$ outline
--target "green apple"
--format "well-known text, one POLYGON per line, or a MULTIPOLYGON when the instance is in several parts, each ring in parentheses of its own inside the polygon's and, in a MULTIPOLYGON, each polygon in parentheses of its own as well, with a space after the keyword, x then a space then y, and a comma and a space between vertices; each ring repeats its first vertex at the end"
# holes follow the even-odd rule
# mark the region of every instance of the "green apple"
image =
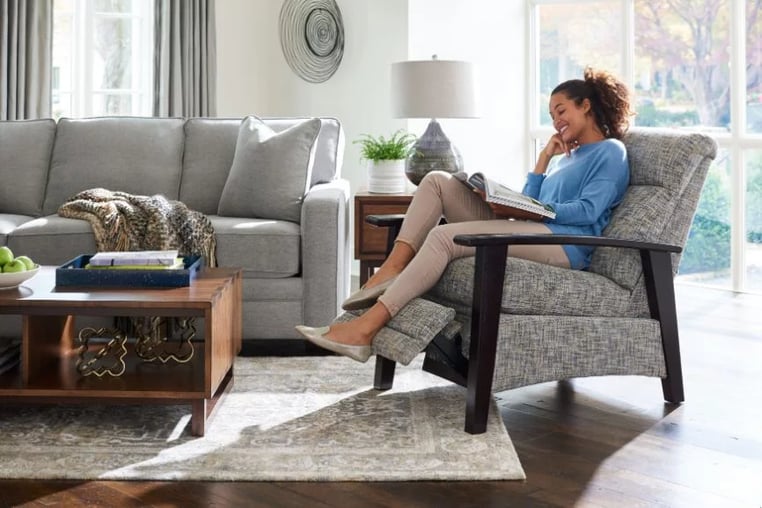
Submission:
POLYGON ((23 272, 27 270, 25 263, 16 259, 15 259, 10 262, 3 265, 3 273, 8 273, 23 272))
POLYGON ((18 256, 14 259, 20 261, 21 261, 25 264, 26 270, 31 270, 35 268, 36 266, 35 262, 30 258, 28 256, 22 255, 23 256, 18 256))
POLYGON ((0 267, 9 263, 14 259, 14 255, 10 248, 6 246, 2 246, 0 249, 0 267))

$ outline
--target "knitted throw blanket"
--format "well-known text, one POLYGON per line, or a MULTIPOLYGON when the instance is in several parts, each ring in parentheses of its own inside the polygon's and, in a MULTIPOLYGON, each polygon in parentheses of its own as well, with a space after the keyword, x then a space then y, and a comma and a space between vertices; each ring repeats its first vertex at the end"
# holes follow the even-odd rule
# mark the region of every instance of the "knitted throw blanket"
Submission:
POLYGON ((91 224, 99 251, 124 251, 177 249, 180 255, 202 255, 208 266, 216 266, 215 248, 216 244, 213 226, 204 214, 190 209, 182 202, 169 200, 162 195, 144 196, 98 188, 94 188, 80 192, 66 201, 58 210, 59 216, 86 220, 91 224))

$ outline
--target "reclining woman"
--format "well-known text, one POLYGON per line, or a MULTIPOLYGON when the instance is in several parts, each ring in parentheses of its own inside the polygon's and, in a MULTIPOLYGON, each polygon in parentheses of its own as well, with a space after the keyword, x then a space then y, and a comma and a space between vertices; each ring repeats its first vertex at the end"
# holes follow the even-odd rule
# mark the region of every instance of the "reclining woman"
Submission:
MULTIPOLYGON (((582 79, 573 79, 560 84, 551 92, 549 111, 555 131, 540 154, 533 171, 529 173, 522 192, 551 206, 557 215, 554 219, 526 220, 521 216, 501 216, 477 194, 448 173, 434 171, 426 175, 415 192, 390 255, 360 290, 343 303, 344 310, 369 309, 355 319, 318 328, 297 326, 299 332, 318 346, 363 362, 370 357, 373 338, 410 300, 423 294, 435 285, 452 259, 475 255, 475 248, 455 244, 453 238, 460 234, 571 234, 599 236, 610 220, 612 209, 619 204, 629 183, 629 169, 626 150, 621 140, 627 130, 632 114, 629 89, 610 73, 587 68, 582 79), (563 155, 556 164, 548 164, 555 155, 563 155), (448 224, 438 225, 442 216, 448 224)), ((586 269, 590 263, 593 247, 569 245, 516 245, 509 248, 507 255, 565 268, 586 269)))

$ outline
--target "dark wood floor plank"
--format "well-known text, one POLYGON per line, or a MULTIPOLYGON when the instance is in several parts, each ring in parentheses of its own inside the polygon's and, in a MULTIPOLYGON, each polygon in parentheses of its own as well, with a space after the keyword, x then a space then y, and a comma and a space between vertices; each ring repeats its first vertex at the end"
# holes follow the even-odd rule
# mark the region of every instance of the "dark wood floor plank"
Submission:
MULTIPOLYGON (((538 507, 696 507, 737 506, 762 507, 762 368, 762 295, 743 295, 678 284, 677 294, 687 402, 677 406, 664 403, 659 380, 629 376, 579 379, 534 385, 498 394, 499 409, 527 474, 527 481, 501 482, 381 482, 321 483, 299 482, 66 482, 19 480, 0 481, 0 506, 185 506, 321 507, 370 506, 438 507, 442 506, 483 507, 525 506, 538 507)), ((290 344, 276 354, 301 354, 302 345, 290 344)), ((254 350, 267 349, 260 342, 254 350)))

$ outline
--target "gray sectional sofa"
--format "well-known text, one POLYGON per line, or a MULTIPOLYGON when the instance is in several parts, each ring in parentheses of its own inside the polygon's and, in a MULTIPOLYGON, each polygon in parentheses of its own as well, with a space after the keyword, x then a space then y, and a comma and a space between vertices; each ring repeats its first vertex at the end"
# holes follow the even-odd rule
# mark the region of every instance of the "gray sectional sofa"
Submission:
MULTIPOLYGON (((58 207, 79 191, 97 187, 142 195, 160 194, 207 215, 215 229, 217 265, 243 268, 243 339, 298 338, 293 325, 304 323, 315 325, 332 321, 349 290, 348 182, 340 177, 344 143, 343 129, 336 119, 269 118, 257 119, 103 117, 99 118, 0 122, 0 245, 7 245, 17 254, 27 254, 40 264, 59 265, 80 254, 96 252, 96 241, 88 221, 57 216, 58 207), (243 131, 247 122, 256 129, 264 125, 265 131, 243 131), (305 150, 304 139, 314 143, 305 150), (302 129, 301 137, 290 134, 302 129), (271 138, 261 134, 270 129, 271 138)), ((19 316, 0 316, 0 336, 20 333, 19 316)))

